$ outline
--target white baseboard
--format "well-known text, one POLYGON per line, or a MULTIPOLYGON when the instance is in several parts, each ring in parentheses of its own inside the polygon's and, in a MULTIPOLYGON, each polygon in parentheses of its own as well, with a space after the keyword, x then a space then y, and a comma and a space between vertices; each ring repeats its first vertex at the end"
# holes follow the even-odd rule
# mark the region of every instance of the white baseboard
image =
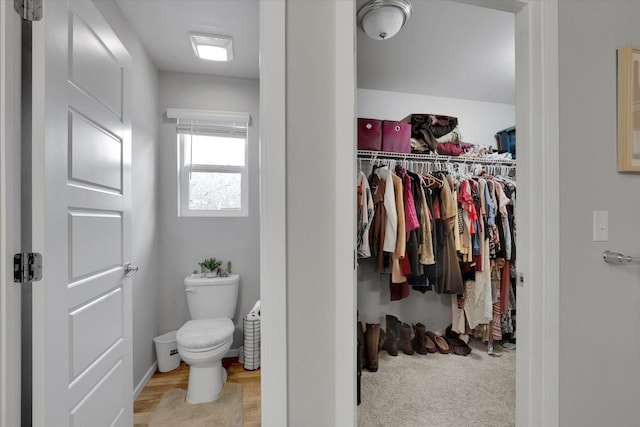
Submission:
POLYGON ((138 397, 153 375, 156 371, 158 366, 157 361, 153 363, 153 364, 149 369, 143 378, 134 390, 134 401, 138 397))

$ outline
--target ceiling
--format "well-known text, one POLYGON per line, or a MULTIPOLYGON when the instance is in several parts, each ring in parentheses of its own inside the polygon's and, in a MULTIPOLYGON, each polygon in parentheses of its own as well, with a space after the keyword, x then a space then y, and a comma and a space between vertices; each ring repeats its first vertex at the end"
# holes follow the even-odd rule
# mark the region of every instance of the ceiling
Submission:
MULTIPOLYGON (((380 41, 369 39, 361 30, 357 31, 358 88, 364 88, 511 104, 515 103, 514 14, 446 0, 412 0, 413 10, 412 16, 400 33, 391 39, 380 41)), ((259 0, 115 0, 141 40, 159 70, 249 78, 259 78, 259 0), (233 36, 234 60, 227 63, 195 59, 188 35, 189 31, 205 32, 233 36)), ((357 8, 368 0, 356 0, 357 8)))
POLYGON ((142 42, 154 63, 160 70, 259 79, 259 0, 115 0, 142 42), (189 36, 190 31, 229 36, 233 37, 234 61, 224 62, 202 60, 195 57, 189 36))

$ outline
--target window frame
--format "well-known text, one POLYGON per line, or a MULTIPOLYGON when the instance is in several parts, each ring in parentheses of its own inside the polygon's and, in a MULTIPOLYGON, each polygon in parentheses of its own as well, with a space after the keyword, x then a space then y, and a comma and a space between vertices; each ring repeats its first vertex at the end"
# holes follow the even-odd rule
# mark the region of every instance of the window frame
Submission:
POLYGON ((190 110, 168 109, 167 114, 168 118, 178 118, 178 126, 176 130, 177 152, 177 209, 178 217, 249 217, 249 162, 248 147, 249 134, 248 127, 250 118, 249 114, 190 110), (241 182, 240 209, 210 209, 204 210, 189 208, 190 184, 190 176, 192 172, 211 173, 239 173, 241 182), (191 164, 185 159, 187 144, 191 144, 188 138, 192 135, 231 137, 236 137, 244 140, 244 166, 216 165, 195 163, 191 164), (197 122, 200 126, 210 120, 213 128, 223 129, 220 133, 214 131, 200 132, 192 130, 187 132, 183 124, 192 121, 197 122), (224 134, 224 127, 228 126, 225 122, 231 123, 244 122, 245 126, 242 130, 244 135, 240 136, 235 125, 233 135, 224 134))

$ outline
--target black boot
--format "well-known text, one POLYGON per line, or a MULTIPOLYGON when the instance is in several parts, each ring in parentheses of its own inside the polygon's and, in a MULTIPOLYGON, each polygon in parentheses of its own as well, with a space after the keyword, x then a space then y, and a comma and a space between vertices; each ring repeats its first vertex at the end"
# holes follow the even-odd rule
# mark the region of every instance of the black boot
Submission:
POLYGON ((399 349, 404 353, 408 355, 413 355, 414 351, 411 342, 411 337, 412 331, 410 325, 406 323, 402 323, 399 342, 399 349))
POLYGON ((416 323, 418 324, 414 324, 414 334, 415 336, 412 341, 412 345, 415 352, 421 355, 426 355, 428 352, 426 346, 426 329, 425 325, 421 323, 416 323))
POLYGON ((385 340, 383 345, 383 349, 387 351, 391 356, 398 356, 398 343, 400 335, 400 331, 401 325, 398 319, 394 316, 390 315, 386 315, 386 331, 385 340))
POLYGON ((365 337, 366 365, 368 370, 375 373, 378 369, 378 352, 380 329, 380 324, 367 324, 366 327, 365 337))
POLYGON ((359 362, 360 369, 363 369, 366 365, 365 340, 365 337, 362 325, 362 322, 358 321, 357 324, 357 338, 359 353, 359 362))

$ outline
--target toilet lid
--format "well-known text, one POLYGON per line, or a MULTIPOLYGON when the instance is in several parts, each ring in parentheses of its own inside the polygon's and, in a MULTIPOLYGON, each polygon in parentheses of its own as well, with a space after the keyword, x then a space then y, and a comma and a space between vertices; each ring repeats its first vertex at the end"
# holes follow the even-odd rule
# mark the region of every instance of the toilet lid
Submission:
POLYGON ((191 320, 184 324, 177 332, 176 337, 177 341, 182 347, 192 349, 198 349, 215 347, 224 343, 232 336, 234 329, 234 324, 229 318, 216 318, 214 319, 209 319, 191 320))

